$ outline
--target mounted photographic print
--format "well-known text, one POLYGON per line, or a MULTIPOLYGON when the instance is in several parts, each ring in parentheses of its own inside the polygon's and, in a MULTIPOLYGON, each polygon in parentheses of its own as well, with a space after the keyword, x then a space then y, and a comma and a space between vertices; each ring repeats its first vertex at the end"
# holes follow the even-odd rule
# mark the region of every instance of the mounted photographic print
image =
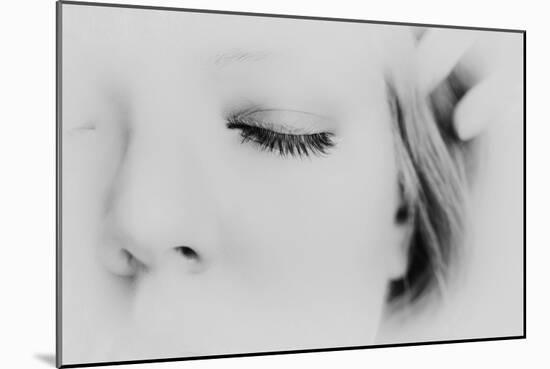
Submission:
POLYGON ((524 160, 524 31, 441 26, 373 21, 60 1, 57 5, 57 157, 58 161, 57 320, 57 365, 65 367, 366 348, 525 337, 524 160))

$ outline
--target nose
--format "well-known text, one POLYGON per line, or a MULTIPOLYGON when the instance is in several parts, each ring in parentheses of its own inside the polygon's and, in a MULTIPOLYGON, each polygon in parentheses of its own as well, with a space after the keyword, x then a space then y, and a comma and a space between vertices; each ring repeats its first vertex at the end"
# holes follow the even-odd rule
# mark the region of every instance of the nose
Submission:
MULTIPOLYGON (((161 267, 162 262, 156 254, 150 249, 146 247, 141 247, 138 242, 128 237, 124 237, 119 230, 114 230, 110 232, 106 232, 100 245, 99 254, 101 262, 106 269, 113 274, 122 277, 134 277, 139 274, 148 272, 157 268, 161 267)), ((180 268, 185 272, 195 274, 205 269, 205 260, 196 247, 180 245, 175 246, 171 245, 166 245, 169 252, 164 255, 167 257, 171 257, 175 259, 181 259, 180 268)))
POLYGON ((153 135, 135 135, 128 135, 125 143, 126 147, 119 163, 117 171, 105 199, 102 239, 99 248, 100 261, 106 269, 115 275, 129 277, 153 271, 159 268, 175 266, 185 273, 194 274, 204 272, 212 261, 213 229, 211 219, 213 213, 209 205, 208 186, 200 179, 205 177, 201 164, 189 150, 185 152, 181 151, 182 143, 171 145, 170 140, 155 140, 153 135))

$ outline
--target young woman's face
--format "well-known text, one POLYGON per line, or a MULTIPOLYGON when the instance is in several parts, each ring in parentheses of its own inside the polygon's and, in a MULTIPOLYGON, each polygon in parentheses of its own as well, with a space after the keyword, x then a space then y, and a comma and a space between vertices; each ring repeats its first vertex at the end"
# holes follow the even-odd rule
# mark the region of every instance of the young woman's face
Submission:
POLYGON ((97 10, 99 23, 89 19, 65 24, 63 83, 64 289, 65 312, 87 313, 79 332, 66 331, 67 342, 90 326, 91 331, 111 330, 112 341, 102 341, 112 360, 347 346, 372 344, 383 313, 388 282, 402 273, 405 265, 404 230, 394 222, 399 200, 391 115, 387 101, 384 76, 389 58, 405 61, 413 40, 405 29, 344 23, 181 13, 97 10), (93 275, 99 287, 83 281, 86 274, 93 275), (82 297, 86 288, 93 297, 82 297))

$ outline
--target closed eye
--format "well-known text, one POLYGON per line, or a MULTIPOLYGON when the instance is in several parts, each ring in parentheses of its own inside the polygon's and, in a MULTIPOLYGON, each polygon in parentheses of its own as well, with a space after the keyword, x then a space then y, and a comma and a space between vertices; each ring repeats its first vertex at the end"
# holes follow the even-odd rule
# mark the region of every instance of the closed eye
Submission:
POLYGON ((279 132, 272 129, 263 127, 259 125, 241 122, 236 118, 231 118, 225 126, 229 129, 239 129, 242 140, 241 143, 252 143, 264 151, 276 152, 283 157, 291 156, 306 157, 313 155, 321 156, 327 154, 329 149, 335 145, 332 132, 325 132, 302 134, 279 132))
POLYGON ((239 130, 242 144, 251 143, 261 150, 273 152, 283 157, 296 157, 323 156, 329 153, 329 150, 335 146, 334 135, 329 129, 334 123, 330 117, 298 110, 278 109, 263 109, 256 107, 251 108, 238 111, 228 116, 226 120, 226 128, 239 130))
POLYGON ((80 135, 84 133, 88 133, 96 131, 97 127, 96 122, 92 121, 86 121, 80 122, 76 121, 78 122, 70 122, 67 124, 64 123, 63 128, 64 132, 72 136, 73 135, 80 135))

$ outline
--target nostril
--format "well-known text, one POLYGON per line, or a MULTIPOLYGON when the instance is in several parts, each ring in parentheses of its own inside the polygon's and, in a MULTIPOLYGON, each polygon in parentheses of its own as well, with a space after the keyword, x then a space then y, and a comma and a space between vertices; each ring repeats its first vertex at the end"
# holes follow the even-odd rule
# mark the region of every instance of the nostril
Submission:
POLYGON ((175 251, 184 258, 185 262, 184 265, 185 265, 183 270, 187 272, 192 274, 203 273, 207 267, 204 260, 203 256, 199 254, 196 250, 190 247, 186 246, 179 246, 174 248, 175 251))
POLYGON ((100 257, 103 259, 103 265, 111 272, 116 275, 123 277, 133 277, 139 272, 147 269, 146 265, 133 254, 132 252, 125 248, 111 247, 104 247, 100 257))
POLYGON ((134 272, 141 268, 141 269, 145 269, 145 265, 140 261, 129 251, 125 249, 122 249, 121 252, 126 261, 126 265, 134 272))
POLYGON ((190 247, 184 246, 180 246, 175 248, 175 250, 187 259, 195 261, 200 261, 200 257, 198 253, 193 249, 190 247))

